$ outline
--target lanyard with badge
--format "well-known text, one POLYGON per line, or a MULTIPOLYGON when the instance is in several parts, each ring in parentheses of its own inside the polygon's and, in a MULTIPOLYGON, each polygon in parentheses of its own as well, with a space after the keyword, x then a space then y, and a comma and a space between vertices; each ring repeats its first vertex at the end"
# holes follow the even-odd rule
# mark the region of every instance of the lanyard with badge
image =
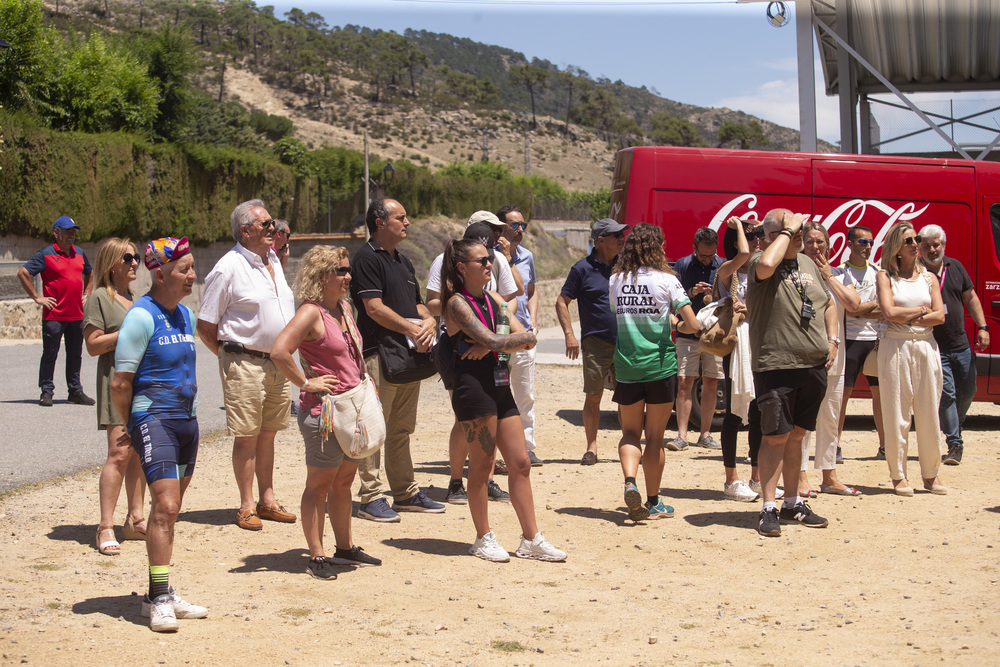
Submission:
MULTIPOLYGON (((475 311, 483 325, 490 331, 495 332, 495 316, 489 296, 484 292, 484 298, 490 317, 489 323, 473 296, 469 293, 465 287, 462 287, 461 291, 475 311)), ((509 370, 505 364, 500 364, 494 370, 494 380, 495 386, 508 386, 510 382, 509 370)), ((499 354, 496 350, 491 353, 499 362, 499 354)))
POLYGON ((790 259, 783 262, 785 269, 788 273, 794 287, 802 299, 802 307, 800 315, 803 320, 808 321, 812 319, 815 315, 815 310, 812 302, 806 293, 805 287, 801 281, 797 259, 790 259))

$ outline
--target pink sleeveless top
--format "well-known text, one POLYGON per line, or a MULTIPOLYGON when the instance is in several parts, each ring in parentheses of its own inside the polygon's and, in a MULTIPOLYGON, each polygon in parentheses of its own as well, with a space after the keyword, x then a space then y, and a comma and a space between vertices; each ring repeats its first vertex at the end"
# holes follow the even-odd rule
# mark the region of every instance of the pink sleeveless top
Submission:
MULTIPOLYGON (((303 341, 298 349, 303 370, 307 378, 330 374, 335 374, 340 382, 333 395, 342 393, 359 385, 361 381, 361 373, 358 360, 360 356, 354 345, 349 332, 343 331, 337 322, 321 304, 311 302, 305 302, 318 306, 323 319, 324 333, 322 337, 314 341, 303 341)), ((321 410, 321 400, 317 394, 300 391, 300 408, 314 415, 319 415, 321 410)), ((350 318, 349 304, 344 303, 345 317, 350 318)))

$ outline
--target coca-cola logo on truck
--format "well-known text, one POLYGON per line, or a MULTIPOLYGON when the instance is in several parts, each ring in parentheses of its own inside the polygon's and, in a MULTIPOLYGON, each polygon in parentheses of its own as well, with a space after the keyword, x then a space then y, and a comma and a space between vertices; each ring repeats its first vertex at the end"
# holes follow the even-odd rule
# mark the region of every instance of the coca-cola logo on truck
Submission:
MULTIPOLYGON (((830 236, 830 263, 838 264, 846 260, 850 253, 847 243, 847 232, 858 224, 870 228, 875 238, 870 261, 878 263, 883 242, 890 228, 898 222, 907 221, 917 226, 913 221, 926 211, 931 204, 920 205, 910 202, 895 207, 878 200, 853 199, 842 202, 827 214, 812 214, 811 221, 823 224, 830 236)), ((732 199, 716 212, 708 226, 720 234, 724 231, 725 220, 734 214, 744 220, 759 220, 767 210, 759 215, 757 210, 758 196, 754 194, 743 194, 732 199)))

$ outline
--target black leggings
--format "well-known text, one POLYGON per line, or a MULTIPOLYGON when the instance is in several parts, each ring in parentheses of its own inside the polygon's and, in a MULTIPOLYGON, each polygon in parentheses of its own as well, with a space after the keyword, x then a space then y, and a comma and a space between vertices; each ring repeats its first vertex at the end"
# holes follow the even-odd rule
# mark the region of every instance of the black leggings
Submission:
MULTIPOLYGON (((725 406, 726 410, 723 420, 721 435, 721 441, 724 466, 728 468, 736 468, 737 444, 737 437, 742 424, 741 418, 731 412, 732 381, 730 375, 731 354, 723 357, 725 406)), ((748 428, 749 452, 752 467, 756 467, 758 463, 758 456, 762 439, 762 433, 760 423, 760 413, 755 399, 749 404, 748 419, 749 423, 748 428)))

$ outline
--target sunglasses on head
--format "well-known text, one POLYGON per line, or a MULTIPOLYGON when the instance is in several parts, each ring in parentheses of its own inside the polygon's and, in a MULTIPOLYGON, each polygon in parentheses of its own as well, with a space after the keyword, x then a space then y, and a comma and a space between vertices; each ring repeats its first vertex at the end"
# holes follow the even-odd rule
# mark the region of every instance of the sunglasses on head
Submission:
POLYGON ((872 246, 873 244, 873 240, 871 239, 859 238, 860 239, 855 239, 854 242, 859 244, 863 246, 872 246))
POLYGON ((352 266, 339 266, 334 269, 334 272, 338 275, 343 276, 349 273, 352 273, 352 266))
POLYGON ((514 222, 508 224, 514 231, 521 230, 525 230, 527 227, 527 223, 523 222, 514 222))
POLYGON ((122 259, 124 263, 128 264, 132 264, 133 262, 138 263, 140 262, 142 258, 139 254, 125 253, 122 259))
POLYGON ((479 263, 483 267, 485 267, 492 262, 487 254, 483 256, 475 259, 466 260, 462 260, 466 263, 479 263))
POLYGON ((920 244, 922 241, 922 237, 918 235, 910 237, 905 237, 903 240, 904 244, 909 245, 915 244, 920 244))

